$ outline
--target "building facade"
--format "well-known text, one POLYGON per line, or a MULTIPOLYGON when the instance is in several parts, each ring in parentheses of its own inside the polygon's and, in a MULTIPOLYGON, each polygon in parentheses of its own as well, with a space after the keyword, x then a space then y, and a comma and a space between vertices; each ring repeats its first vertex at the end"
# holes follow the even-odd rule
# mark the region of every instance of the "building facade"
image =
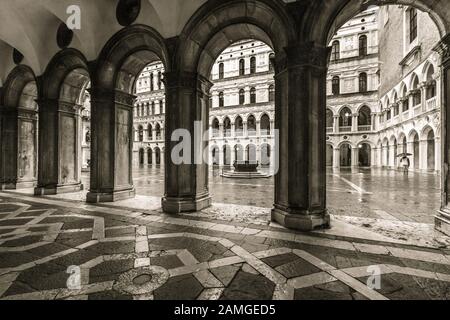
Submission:
POLYGON ((136 83, 136 91, 137 99, 134 109, 134 135, 133 156, 133 162, 134 166, 145 165, 154 165, 158 166, 164 164, 164 132, 165 110, 165 96, 164 85, 162 79, 164 72, 164 68, 162 62, 156 62, 146 66, 136 83))
POLYGON ((428 14, 406 6, 385 6, 367 10, 345 24, 336 34, 330 44, 332 50, 329 68, 327 94, 327 165, 335 168, 346 167, 380 167, 395 169, 400 166, 398 155, 405 152, 410 154, 411 170, 426 172, 439 172, 440 154, 440 95, 439 90, 440 84, 439 55, 433 49, 440 39, 438 30, 428 14))
MULTIPOLYGON (((274 97, 275 89, 273 76, 274 72, 270 60, 273 56, 273 51, 263 42, 252 40, 246 40, 237 43, 229 47, 221 54, 212 68, 211 77, 212 87, 210 91, 209 133, 210 141, 210 164, 220 166, 230 166, 236 161, 257 161, 264 167, 269 167, 273 161, 274 131, 274 97)), ((163 165, 165 108, 164 85, 161 80, 164 69, 162 63, 153 63, 145 68, 136 83, 136 93, 138 97, 135 105, 134 116, 135 141, 133 151, 133 162, 135 166, 144 165, 163 165)))

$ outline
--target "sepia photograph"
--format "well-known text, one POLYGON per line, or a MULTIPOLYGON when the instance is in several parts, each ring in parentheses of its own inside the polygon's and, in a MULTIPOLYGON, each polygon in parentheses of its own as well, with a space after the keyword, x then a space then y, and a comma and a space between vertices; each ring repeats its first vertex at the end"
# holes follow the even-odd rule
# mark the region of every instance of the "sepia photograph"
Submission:
POLYGON ((449 0, 0 0, 0 308, 9 301, 96 300, 146 300, 143 305, 162 312, 161 319, 239 319, 244 316, 284 318, 315 301, 450 300, 450 172, 450 10, 449 0))

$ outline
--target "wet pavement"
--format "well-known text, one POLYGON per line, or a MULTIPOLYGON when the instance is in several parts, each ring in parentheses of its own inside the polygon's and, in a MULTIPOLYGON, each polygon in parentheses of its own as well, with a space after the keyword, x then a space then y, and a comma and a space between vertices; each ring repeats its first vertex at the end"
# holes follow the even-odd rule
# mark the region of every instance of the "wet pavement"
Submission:
POLYGON ((192 216, 169 216, 157 211, 144 213, 122 209, 83 204, 75 205, 72 201, 43 197, 36 197, 0 192, 0 299, 12 300, 33 299, 56 300, 61 299, 79 300, 130 299, 245 300, 279 299, 290 300, 330 299, 336 300, 433 299, 450 299, 450 251, 446 249, 427 249, 395 243, 337 239, 248 223, 230 223, 213 221, 192 216))
MULTIPOLYGON (((440 198, 440 179, 438 175, 419 173, 410 173, 407 177, 398 171, 377 169, 361 169, 355 170, 343 169, 339 171, 327 170, 327 206, 331 214, 336 215, 389 220, 394 220, 432 224, 434 215, 439 208, 440 198)), ((210 177, 210 191, 214 203, 239 205, 270 209, 273 203, 274 185, 273 178, 248 180, 224 178, 220 176, 220 170, 211 170, 210 177)), ((144 196, 161 197, 164 193, 164 168, 142 167, 133 169, 133 176, 137 194, 144 196)), ((83 184, 88 185, 88 174, 84 174, 83 184)))

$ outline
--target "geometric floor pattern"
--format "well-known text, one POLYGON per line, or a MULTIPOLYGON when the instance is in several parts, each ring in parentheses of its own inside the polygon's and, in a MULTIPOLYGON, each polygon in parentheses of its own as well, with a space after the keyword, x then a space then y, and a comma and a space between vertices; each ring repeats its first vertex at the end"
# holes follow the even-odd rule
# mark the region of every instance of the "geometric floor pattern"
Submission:
POLYGON ((143 215, 138 212, 86 205, 78 209, 69 202, 5 195, 0 195, 0 300, 43 299, 146 299, 150 300, 169 299, 206 300, 229 299, 238 300, 367 299, 374 300, 397 299, 450 299, 450 257, 447 251, 415 248, 388 244, 354 242, 340 239, 330 239, 261 226, 228 224, 200 219, 165 216, 157 212, 153 215, 143 215))

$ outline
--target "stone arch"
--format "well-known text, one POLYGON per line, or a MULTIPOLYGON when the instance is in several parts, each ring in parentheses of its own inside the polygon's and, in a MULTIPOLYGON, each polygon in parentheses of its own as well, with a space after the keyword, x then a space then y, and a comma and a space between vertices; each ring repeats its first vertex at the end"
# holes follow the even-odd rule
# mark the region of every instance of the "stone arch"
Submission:
POLYGON ((339 147, 340 153, 339 151, 340 157, 339 161, 340 163, 340 167, 350 167, 352 164, 352 156, 353 158, 352 151, 353 147, 351 142, 347 141, 346 141, 339 143, 339 147))
POLYGON ((36 101, 38 94, 38 87, 34 72, 30 67, 23 65, 19 65, 10 72, 4 84, 0 99, 0 111, 2 114, 0 126, 0 135, 2 138, 0 141, 0 188, 7 189, 15 189, 34 186, 37 178, 37 117, 38 107, 36 101))
POLYGON ((171 66, 168 52, 163 37, 155 30, 149 26, 141 25, 132 25, 121 30, 114 35, 110 39, 103 48, 99 56, 96 66, 96 71, 93 77, 93 82, 96 86, 108 89, 116 89, 127 93, 132 94, 136 79, 144 68, 151 62, 161 61, 166 72, 171 71, 171 66))
POLYGON ((133 141, 132 136, 134 93, 136 80, 146 66, 152 62, 161 61, 164 67, 165 72, 171 72, 171 61, 163 37, 151 27, 137 24, 122 29, 112 36, 104 46, 96 62, 93 67, 91 97, 92 95, 92 105, 93 141, 91 145, 93 157, 92 156, 91 186, 87 202, 105 202, 134 197, 135 193, 132 175, 132 163, 133 141), (116 134, 106 134, 114 131, 116 134))
POLYGON ((422 0, 415 1, 405 0, 375 0, 371 1, 363 0, 337 0, 331 5, 323 1, 317 1, 314 5, 310 6, 308 14, 305 15, 310 18, 305 22, 309 27, 303 31, 302 36, 309 37, 317 41, 325 46, 330 42, 333 36, 346 22, 359 13, 366 10, 372 6, 379 6, 393 4, 412 6, 422 11, 427 12, 435 23, 439 32, 442 37, 450 31, 450 14, 447 9, 446 1, 422 0))
POLYGON ((197 72, 207 79, 216 58, 228 45, 237 41, 251 38, 262 41, 273 48, 277 57, 283 54, 284 48, 295 41, 295 24, 291 16, 286 11, 285 5, 280 1, 255 0, 257 1, 232 0, 220 2, 206 2, 190 19, 181 33, 181 43, 177 58, 181 63, 181 70, 189 72, 197 72))

